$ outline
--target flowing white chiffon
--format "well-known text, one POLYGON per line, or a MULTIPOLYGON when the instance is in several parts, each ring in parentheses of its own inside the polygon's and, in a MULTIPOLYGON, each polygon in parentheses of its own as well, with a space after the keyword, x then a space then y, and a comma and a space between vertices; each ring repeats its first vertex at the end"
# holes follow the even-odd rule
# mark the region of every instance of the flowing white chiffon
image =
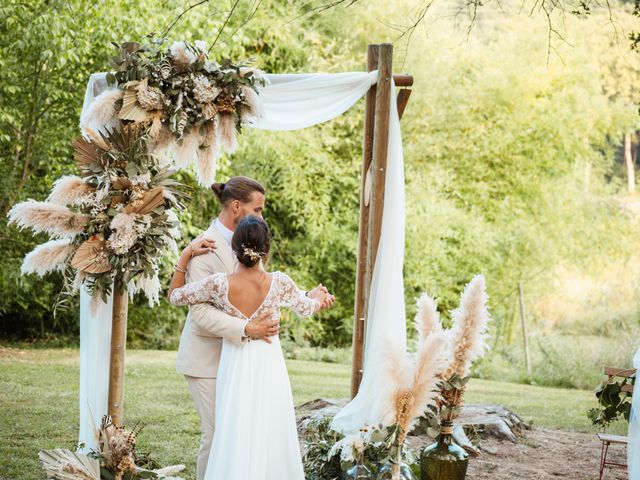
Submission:
MULTIPOLYGON (((628 431, 628 448, 627 453, 628 459, 628 468, 629 480, 640 480, 640 382, 639 380, 640 374, 636 373, 636 377, 632 399, 632 407, 628 431)), ((636 353, 633 361, 633 365, 640 373, 640 348, 636 353)))
MULTIPOLYGON (((390 95, 390 117, 384 210, 379 248, 374 268, 366 330, 365 369, 359 395, 336 416, 333 427, 345 433, 357 431, 362 425, 376 423, 378 390, 376 381, 385 362, 383 342, 395 342, 398 348, 404 348, 406 340, 406 327, 403 280, 404 234, 404 166, 400 125, 395 98, 390 95)), ((266 74, 268 84, 260 92, 264 113, 263 117, 251 127, 268 130, 290 130, 306 128, 335 118, 353 106, 378 79, 378 71, 329 74, 266 74)), ((106 413, 106 395, 103 380, 108 373, 109 363, 108 355, 101 363, 81 361, 81 391, 99 391, 105 397, 92 411, 93 417, 98 419, 106 413)), ((81 345, 81 349, 109 349, 110 336, 100 329, 86 330, 92 319, 89 310, 81 309, 81 331, 84 325, 85 335, 80 334, 89 347, 81 345)), ((86 90, 82 118, 98 95, 106 88, 106 73, 91 74, 86 90)), ((81 425, 91 424, 86 410, 81 409, 81 425)), ((90 446, 96 444, 91 438, 84 436, 80 440, 90 446)), ((100 125, 90 125, 95 131, 100 125)))

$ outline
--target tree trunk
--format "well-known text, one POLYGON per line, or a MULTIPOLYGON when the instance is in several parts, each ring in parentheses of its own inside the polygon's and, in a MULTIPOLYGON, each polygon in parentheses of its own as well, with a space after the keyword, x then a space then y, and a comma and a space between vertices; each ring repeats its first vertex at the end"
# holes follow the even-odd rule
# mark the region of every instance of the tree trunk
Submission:
POLYGON ((632 154, 631 141, 631 132, 626 132, 624 135, 624 156, 627 174, 628 188, 628 194, 635 194, 635 164, 634 159, 632 154))

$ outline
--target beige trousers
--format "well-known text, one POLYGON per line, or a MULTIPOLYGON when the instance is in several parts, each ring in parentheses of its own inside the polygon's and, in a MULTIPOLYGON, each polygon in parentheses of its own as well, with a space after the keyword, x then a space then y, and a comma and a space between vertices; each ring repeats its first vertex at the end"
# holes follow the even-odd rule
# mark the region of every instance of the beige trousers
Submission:
POLYGON ((202 378, 185 375, 189 389, 194 400, 196 408, 201 420, 201 432, 200 445, 197 460, 197 480, 204 480, 209 455, 212 443, 215 426, 215 410, 216 378, 202 378))

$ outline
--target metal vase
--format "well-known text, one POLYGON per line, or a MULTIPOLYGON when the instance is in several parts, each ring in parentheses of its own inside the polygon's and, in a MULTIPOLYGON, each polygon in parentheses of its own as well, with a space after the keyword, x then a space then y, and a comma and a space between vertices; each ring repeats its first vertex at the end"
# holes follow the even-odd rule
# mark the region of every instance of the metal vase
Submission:
POLYGON ((420 460, 421 480, 464 480, 466 476, 469 455, 466 451, 452 442, 453 423, 446 421, 442 421, 441 430, 437 442, 424 448, 421 453, 420 460))

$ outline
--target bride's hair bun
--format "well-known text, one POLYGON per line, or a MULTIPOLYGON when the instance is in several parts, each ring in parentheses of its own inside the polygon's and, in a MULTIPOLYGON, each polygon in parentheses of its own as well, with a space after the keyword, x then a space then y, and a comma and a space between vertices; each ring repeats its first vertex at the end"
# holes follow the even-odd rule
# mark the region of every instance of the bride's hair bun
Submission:
POLYGON ((270 250, 270 231, 266 222, 262 219, 256 216, 249 215, 243 218, 236 227, 232 240, 232 248, 239 262, 245 266, 251 268, 267 257, 270 250))

